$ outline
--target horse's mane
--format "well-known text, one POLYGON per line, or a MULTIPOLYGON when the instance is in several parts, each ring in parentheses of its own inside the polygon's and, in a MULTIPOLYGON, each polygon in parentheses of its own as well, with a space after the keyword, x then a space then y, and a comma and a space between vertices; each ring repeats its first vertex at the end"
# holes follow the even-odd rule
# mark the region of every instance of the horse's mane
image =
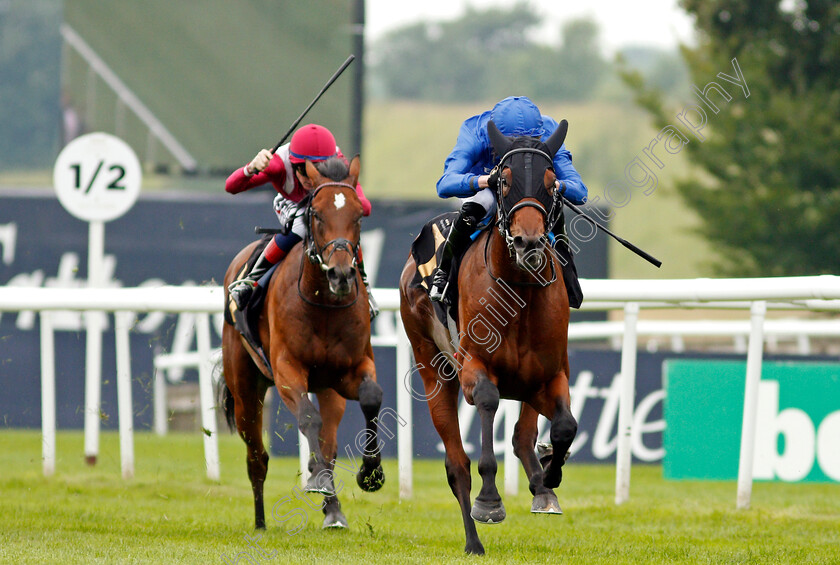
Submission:
POLYGON ((334 156, 322 161, 313 163, 318 171, 321 175, 328 178, 333 181, 341 181, 345 179, 349 176, 349 165, 340 157, 334 156))

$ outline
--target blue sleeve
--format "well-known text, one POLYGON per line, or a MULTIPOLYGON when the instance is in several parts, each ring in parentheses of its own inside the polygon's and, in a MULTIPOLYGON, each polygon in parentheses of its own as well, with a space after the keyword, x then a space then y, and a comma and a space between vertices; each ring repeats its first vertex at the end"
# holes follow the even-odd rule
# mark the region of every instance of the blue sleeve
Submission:
POLYGON ((588 190, 572 163, 571 154, 563 144, 554 157, 554 168, 562 190, 564 184, 566 189, 564 194, 573 204, 582 205, 587 201, 588 195, 588 190))
MULTIPOLYGON (((584 204, 587 200, 588 196, 588 190, 572 163, 572 155, 566 148, 564 143, 555 155, 553 160, 555 172, 562 190, 565 184, 565 195, 572 203, 580 205, 584 204)), ((557 129, 558 123, 552 117, 543 115, 543 122, 546 133, 543 137, 543 142, 557 129)))
POLYGON ((436 186, 438 195, 442 198, 457 197, 464 198, 473 196, 479 190, 477 184, 478 173, 475 167, 480 164, 482 143, 476 136, 473 119, 468 119, 462 125, 454 148, 446 159, 444 165, 444 173, 438 181, 436 186))

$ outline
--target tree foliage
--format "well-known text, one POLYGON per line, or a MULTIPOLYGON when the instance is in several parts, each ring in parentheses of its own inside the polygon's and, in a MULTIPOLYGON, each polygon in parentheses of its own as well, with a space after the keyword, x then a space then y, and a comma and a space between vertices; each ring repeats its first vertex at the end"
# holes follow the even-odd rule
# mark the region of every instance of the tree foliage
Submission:
POLYGON ((597 25, 592 20, 574 20, 564 26, 562 32, 563 41, 559 47, 550 47, 533 41, 532 33, 542 20, 527 1, 520 1, 508 9, 496 8, 480 10, 470 7, 461 18, 448 22, 422 22, 395 30, 382 39, 372 50, 377 63, 371 68, 389 97, 454 102, 497 99, 515 93, 525 93, 544 100, 584 100, 592 95, 609 67, 600 54, 597 25))
MULTIPOLYGON (((708 121, 701 133, 703 140, 688 133, 685 148, 699 172, 679 182, 676 189, 702 219, 701 233, 720 250, 723 259, 716 267, 721 274, 740 276, 770 276, 836 273, 840 252, 840 47, 840 5, 832 0, 800 0, 792 3, 775 0, 682 0, 681 6, 695 17, 699 40, 695 48, 682 48, 694 85, 702 90, 713 80, 726 89, 731 101, 710 90, 707 97, 720 109, 717 114, 705 105, 708 121), (749 95, 719 74, 734 75, 734 60, 741 69, 749 95)), ((674 113, 666 110, 661 92, 645 83, 636 72, 624 72, 624 81, 634 89, 638 102, 650 112, 658 129, 675 123, 674 113)))

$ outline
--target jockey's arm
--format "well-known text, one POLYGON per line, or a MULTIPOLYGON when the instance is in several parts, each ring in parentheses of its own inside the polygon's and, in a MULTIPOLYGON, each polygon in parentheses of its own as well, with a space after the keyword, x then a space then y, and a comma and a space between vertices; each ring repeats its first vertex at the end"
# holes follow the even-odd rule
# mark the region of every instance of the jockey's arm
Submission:
POLYGON ((277 178, 283 178, 285 174, 285 168, 282 161, 279 157, 275 158, 265 148, 256 155, 253 160, 243 167, 236 169, 227 179, 225 185, 225 189, 227 193, 236 194, 263 185, 277 178))
POLYGON ((363 192, 361 184, 356 183, 356 191, 359 197, 363 210, 363 216, 369 216, 371 212, 372 208, 371 202, 366 197, 363 192))
POLYGON ((243 192, 260 185, 265 184, 268 180, 263 173, 248 175, 245 171, 251 164, 236 169, 227 179, 225 185, 226 192, 233 194, 243 192))
POLYGON ((565 187, 564 196, 574 204, 582 205, 587 201, 588 195, 588 190, 582 180, 580 175, 573 166, 570 152, 563 145, 554 157, 554 167, 557 178, 557 187, 561 189, 565 187))
POLYGON ((438 181, 436 186, 438 195, 442 198, 456 197, 465 198, 472 196, 482 189, 487 187, 487 175, 479 175, 474 172, 476 166, 481 160, 482 142, 476 137, 475 128, 475 119, 471 118, 462 124, 455 146, 446 159, 444 165, 444 173, 438 181), (481 176, 485 177, 482 184, 481 176))

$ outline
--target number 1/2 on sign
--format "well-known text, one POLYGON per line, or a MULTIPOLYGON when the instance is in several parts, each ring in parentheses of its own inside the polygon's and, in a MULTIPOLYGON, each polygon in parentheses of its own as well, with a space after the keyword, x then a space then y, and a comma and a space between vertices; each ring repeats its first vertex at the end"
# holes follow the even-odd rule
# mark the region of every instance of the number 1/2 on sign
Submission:
MULTIPOLYGON (((122 165, 115 164, 110 166, 108 169, 109 172, 113 173, 111 182, 106 187, 107 190, 125 190, 126 188, 122 181, 126 174, 125 169, 122 165)), ((82 190, 82 163, 74 163, 69 166, 74 171, 75 185, 75 189, 82 190)), ((101 170, 104 164, 104 160, 100 160, 87 185, 84 189, 85 194, 89 193, 101 170)))
POLYGON ((58 198, 64 207, 74 216, 85 221, 108 221, 118 218, 130 209, 139 195, 142 175, 139 161, 131 148, 123 141, 111 135, 99 132, 85 135, 71 141, 59 154, 54 169, 54 184, 58 198))

